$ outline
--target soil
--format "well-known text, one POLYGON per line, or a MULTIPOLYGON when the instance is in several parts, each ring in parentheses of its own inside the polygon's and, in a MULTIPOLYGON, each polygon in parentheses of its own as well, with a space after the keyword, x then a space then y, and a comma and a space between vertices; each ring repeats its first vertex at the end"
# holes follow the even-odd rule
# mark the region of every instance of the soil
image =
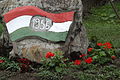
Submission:
MULTIPOLYGON (((0 80, 41 80, 39 76, 37 76, 37 72, 24 72, 26 73, 18 72, 14 72, 2 70, 0 70, 0 80)), ((78 80, 76 79, 75 79, 71 76, 69 75, 67 75, 63 77, 63 80, 78 80)), ((120 67, 120 59, 115 59, 117 60, 114 60, 112 65, 117 65, 115 66, 120 67)))
POLYGON ((7 71, 0 71, 0 80, 40 80, 34 75, 36 74, 32 72, 30 73, 26 72, 26 73, 15 72, 7 71))
MULTIPOLYGON (((37 76, 35 72, 27 73, 29 72, 23 73, 18 72, 4 71, 0 71, 0 80, 41 80, 40 77, 37 76)), ((73 77, 69 76, 64 76, 63 80, 75 80, 73 77)))

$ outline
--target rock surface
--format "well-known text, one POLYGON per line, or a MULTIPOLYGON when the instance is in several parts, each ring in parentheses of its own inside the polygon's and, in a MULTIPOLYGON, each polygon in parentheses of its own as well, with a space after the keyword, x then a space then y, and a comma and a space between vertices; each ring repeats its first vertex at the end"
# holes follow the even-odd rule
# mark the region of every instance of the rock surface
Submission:
POLYGON ((17 42, 13 42, 13 49, 10 53, 10 57, 17 55, 21 57, 23 57, 27 58, 32 61, 35 61, 40 62, 42 57, 44 57, 46 52, 48 52, 52 51, 50 52, 55 51, 60 51, 62 46, 63 46, 64 43, 63 42, 57 43, 52 42, 54 43, 52 43, 45 40, 43 40, 39 38, 28 38, 30 39, 25 39, 17 42))
MULTIPOLYGON (((70 53, 75 51, 76 52, 86 53, 88 45, 88 40, 86 35, 86 31, 83 25, 82 24, 82 15, 83 9, 81 0, 3 0, 3 3, 1 0, 0 4, 4 5, 4 2, 6 6, 7 6, 5 10, 4 9, 4 13, 5 13, 17 7, 29 5, 35 6, 40 8, 44 10, 45 11, 53 13, 60 13, 64 12, 73 11, 75 12, 74 17, 74 19, 72 25, 70 27, 68 35, 66 39, 64 49, 63 51, 65 52, 65 56, 68 57, 70 56, 70 53), (9 5, 6 5, 7 4, 9 5)), ((25 53, 22 53, 23 52, 27 52, 25 54, 24 57, 25 56, 29 54, 30 55, 29 52, 31 49, 40 47, 42 50, 42 51, 44 50, 42 49, 47 47, 49 49, 49 47, 53 49, 53 47, 55 47, 55 49, 60 47, 60 44, 56 44, 47 42, 38 42, 42 40, 31 40, 31 42, 28 40, 22 40, 24 41, 17 42, 17 47, 18 45, 19 50, 18 50, 20 55, 25 53), (22 50, 21 47, 19 44, 19 43, 22 44, 22 50), (38 43, 36 46, 36 42, 38 43), (41 48, 41 44, 42 46, 43 48, 41 48), (28 52, 25 51, 29 50, 28 52), (53 46, 54 44, 55 46, 53 46), (47 46, 45 47, 43 46, 47 46), (32 45, 33 44, 35 45, 32 45)), ((33 60, 33 58, 29 58, 32 60, 33 60)), ((27 56, 27 58, 28 57, 30 56, 27 56)))

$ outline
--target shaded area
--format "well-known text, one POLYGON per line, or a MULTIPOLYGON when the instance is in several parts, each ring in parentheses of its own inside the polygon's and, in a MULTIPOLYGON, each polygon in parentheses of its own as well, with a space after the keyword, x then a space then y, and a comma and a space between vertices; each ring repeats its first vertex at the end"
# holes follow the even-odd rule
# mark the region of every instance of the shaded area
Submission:
POLYGON ((0 36, 2 34, 3 30, 3 26, 0 22, 0 36))

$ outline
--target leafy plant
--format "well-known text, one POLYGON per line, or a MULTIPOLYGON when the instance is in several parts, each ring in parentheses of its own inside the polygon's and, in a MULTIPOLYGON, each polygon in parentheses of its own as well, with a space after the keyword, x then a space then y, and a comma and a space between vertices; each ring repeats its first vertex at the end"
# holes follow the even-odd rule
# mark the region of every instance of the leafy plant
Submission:
MULTIPOLYGON (((115 59, 117 58, 117 56, 115 52, 115 49, 113 49, 112 44, 108 42, 104 43, 96 43, 96 46, 92 48, 94 50, 88 51, 88 56, 92 57, 93 59, 94 64, 95 63, 104 64, 110 62, 115 59)), ((88 50, 89 50, 89 49, 88 48, 88 50)))
POLYGON ((23 58, 18 59, 17 60, 19 63, 19 65, 21 72, 27 72, 31 70, 31 66, 29 65, 31 65, 31 61, 27 60, 29 59, 23 58))
POLYGON ((46 54, 46 58, 43 58, 42 61, 43 67, 47 69, 48 70, 52 70, 57 72, 61 72, 64 71, 65 68, 69 67, 70 63, 68 62, 69 63, 65 63, 69 60, 67 59, 65 59, 62 54, 61 56, 61 53, 55 52, 56 53, 48 52, 46 54))
POLYGON ((47 70, 42 68, 39 72, 38 75, 40 78, 40 80, 62 80, 63 74, 58 73, 53 71, 47 70))
POLYGON ((18 71, 17 70, 19 71, 20 70, 19 63, 13 62, 15 61, 10 61, 9 59, 4 57, 0 57, 0 69, 4 70, 3 69, 14 71, 18 71))

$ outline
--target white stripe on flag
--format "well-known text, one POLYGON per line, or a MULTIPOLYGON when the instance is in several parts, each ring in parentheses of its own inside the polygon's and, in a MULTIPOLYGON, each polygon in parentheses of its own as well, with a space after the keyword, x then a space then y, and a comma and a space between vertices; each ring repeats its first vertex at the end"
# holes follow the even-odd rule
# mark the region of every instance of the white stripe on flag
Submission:
MULTIPOLYGON (((17 30, 18 29, 25 27, 29 27, 30 21, 32 17, 33 16, 25 15, 23 16, 21 16, 16 18, 12 20, 7 23, 6 23, 8 30, 9 33, 11 33, 17 30)), ((49 31, 56 32, 63 32, 68 31, 70 26, 72 22, 73 21, 66 21, 68 22, 58 23, 54 23, 53 21, 53 24, 51 28, 50 27, 49 31)))
POLYGON ((17 30, 17 29, 21 29, 20 28, 29 26, 31 18, 32 18, 32 16, 24 15, 26 16, 21 16, 14 19, 8 22, 6 25, 8 29, 8 32, 11 33, 17 30))
POLYGON ((72 22, 73 21, 66 21, 68 22, 58 23, 53 23, 53 25, 49 30, 49 31, 56 32, 63 32, 68 31, 70 26, 72 22))

